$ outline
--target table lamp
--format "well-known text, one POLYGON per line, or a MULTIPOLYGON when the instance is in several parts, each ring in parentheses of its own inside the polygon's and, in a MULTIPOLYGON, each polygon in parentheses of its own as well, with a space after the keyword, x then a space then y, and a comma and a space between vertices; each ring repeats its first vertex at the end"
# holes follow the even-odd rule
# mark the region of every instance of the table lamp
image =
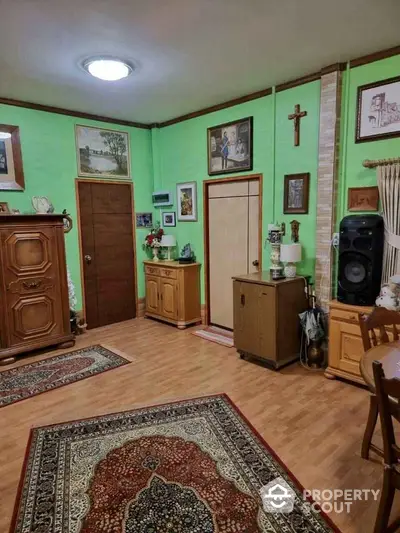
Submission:
POLYGON ((165 247, 168 248, 168 257, 165 261, 172 261, 175 259, 171 259, 171 248, 175 247, 176 245, 176 240, 175 236, 171 235, 168 235, 164 234, 161 239, 161 247, 165 247))
POLYGON ((296 275, 296 263, 301 261, 301 243, 295 243, 291 244, 281 244, 281 261, 286 263, 284 270, 284 273, 287 278, 294 278, 296 275))

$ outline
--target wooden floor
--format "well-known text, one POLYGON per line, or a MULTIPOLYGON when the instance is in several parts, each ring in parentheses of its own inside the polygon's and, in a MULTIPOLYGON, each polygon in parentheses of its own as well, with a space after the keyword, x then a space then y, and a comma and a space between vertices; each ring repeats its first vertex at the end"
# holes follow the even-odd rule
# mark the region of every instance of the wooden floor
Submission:
MULTIPOLYGON (((234 348, 228 348, 206 341, 191 334, 189 330, 183 331, 146 319, 138 319, 94 330, 78 338, 77 348, 99 343, 124 353, 133 363, 111 371, 0 409, 0 533, 8 532, 30 427, 38 426, 124 410, 174 400, 222 392, 226 392, 304 486, 309 489, 380 488, 382 467, 378 461, 366 461, 360 458, 360 445, 368 410, 368 391, 341 381, 329 381, 319 373, 307 371, 297 364, 291 365, 278 373, 239 359, 234 348)), ((331 514, 332 519, 343 532, 372 533, 376 510, 376 502, 353 502, 350 514, 331 514)), ((21 358, 13 367, 44 358, 41 356, 21 358)), ((52 351, 45 355, 50 356, 62 352, 52 351)))

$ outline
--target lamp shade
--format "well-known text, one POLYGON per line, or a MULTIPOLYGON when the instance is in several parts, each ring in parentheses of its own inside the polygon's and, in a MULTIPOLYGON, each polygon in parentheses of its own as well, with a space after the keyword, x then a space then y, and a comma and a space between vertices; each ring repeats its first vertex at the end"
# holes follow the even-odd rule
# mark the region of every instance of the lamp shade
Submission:
POLYGON ((176 240, 175 236, 171 235, 166 235, 164 234, 161 239, 161 246, 164 247, 175 247, 176 245, 176 240))
POLYGON ((294 244, 283 244, 281 245, 280 256, 281 261, 286 262, 300 262, 301 260, 301 244, 297 243, 292 243, 294 244))

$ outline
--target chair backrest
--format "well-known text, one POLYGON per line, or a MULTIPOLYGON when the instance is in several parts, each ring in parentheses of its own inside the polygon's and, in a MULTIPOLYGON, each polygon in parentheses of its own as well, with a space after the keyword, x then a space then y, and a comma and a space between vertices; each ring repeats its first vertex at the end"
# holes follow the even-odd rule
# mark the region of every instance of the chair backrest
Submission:
POLYGON ((392 311, 382 307, 375 307, 370 315, 359 315, 359 321, 363 343, 364 351, 369 350, 373 346, 390 342, 385 326, 391 326, 393 331, 393 340, 399 340, 399 334, 396 325, 400 325, 400 313, 396 311, 392 311), (375 330, 379 330, 379 338, 376 334, 375 330))
POLYGON ((386 379, 382 365, 379 361, 373 361, 373 369, 376 393, 381 423, 382 434, 384 449, 384 461, 386 465, 396 464, 400 459, 400 449, 396 443, 392 417, 391 413, 393 410, 393 399, 400 400, 400 380, 396 378, 390 379, 386 379))

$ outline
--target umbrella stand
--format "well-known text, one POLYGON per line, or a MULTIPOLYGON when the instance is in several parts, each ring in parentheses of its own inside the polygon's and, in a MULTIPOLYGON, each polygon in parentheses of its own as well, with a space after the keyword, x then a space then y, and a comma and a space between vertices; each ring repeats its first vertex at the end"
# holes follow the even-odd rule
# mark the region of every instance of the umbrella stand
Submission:
POLYGON ((316 298, 312 291, 310 282, 308 284, 307 290, 308 300, 308 309, 299 315, 303 332, 302 337, 300 358, 302 365, 309 369, 321 369, 324 359, 324 353, 322 344, 326 336, 324 317, 324 312, 320 307, 316 305, 316 298))

